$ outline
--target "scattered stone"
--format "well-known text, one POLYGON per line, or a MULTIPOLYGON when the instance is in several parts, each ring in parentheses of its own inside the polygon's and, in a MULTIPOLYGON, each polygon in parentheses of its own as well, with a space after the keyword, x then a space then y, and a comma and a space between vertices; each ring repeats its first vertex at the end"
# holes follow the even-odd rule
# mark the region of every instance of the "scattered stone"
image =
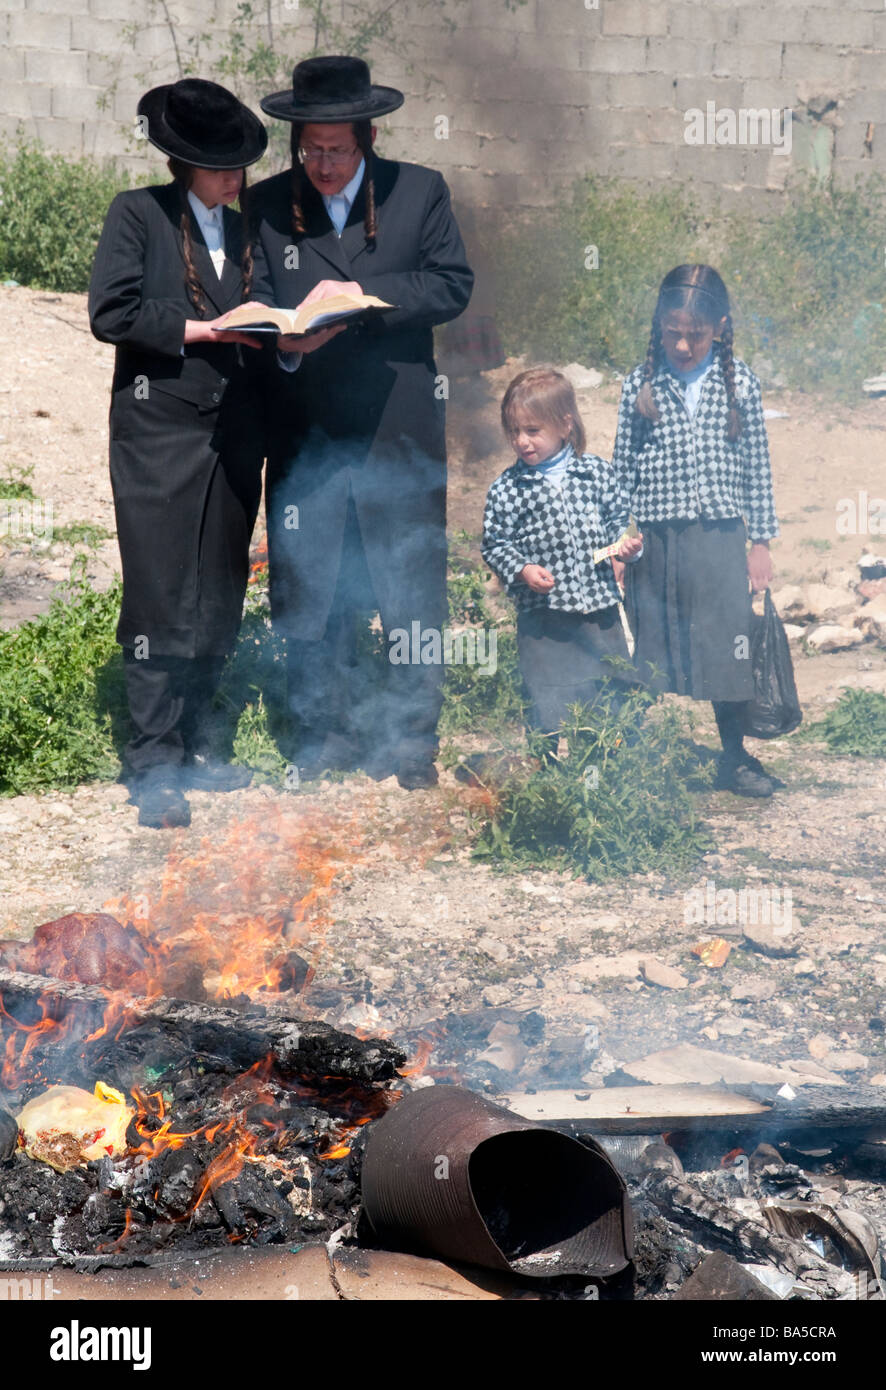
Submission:
POLYGON ((509 959, 511 952, 505 943, 492 936, 483 936, 478 938, 477 945, 484 953, 499 963, 503 963, 509 959))
POLYGON ((640 970, 643 977, 648 983, 653 984, 665 989, 682 989, 688 987, 688 979, 678 970, 650 956, 640 961, 640 970))
POLYGON ((886 1086, 886 1072, 878 1072, 870 1077, 870 1083, 876 1085, 886 1086))
POLYGON ((827 1053, 820 1059, 824 1067, 838 1071, 848 1071, 865 1070, 869 1065, 869 1058, 863 1054, 849 1050, 836 1050, 827 1053))
POLYGON ((765 955, 775 958, 786 958, 797 954, 798 947, 793 938, 793 931, 790 925, 774 925, 766 923, 748 923, 743 926, 744 940, 751 948, 765 955))
POLYGON ((586 368, 579 363, 573 362, 562 368, 562 373, 570 382, 576 391, 599 388, 604 379, 602 373, 592 368, 586 368))
POLYGON ((511 990, 507 986, 499 984, 487 985, 483 992, 482 998, 482 1002, 488 1006, 493 1007, 500 1007, 508 1003, 511 997, 511 990))
POLYGON ((824 1033, 818 1033, 808 1040, 807 1045, 810 1055, 816 1059, 820 1060, 837 1049, 837 1043, 835 1039, 829 1035, 824 1033))
POLYGON ((740 983, 733 986, 730 992, 731 999, 736 1002, 764 1002, 772 998, 778 988, 773 980, 751 980, 745 983, 740 983))
POLYGON ((593 981, 609 978, 621 978, 635 979, 640 973, 640 963, 643 958, 642 953, 635 951, 627 951, 613 957, 597 956, 577 963, 571 967, 571 973, 579 978, 593 981))
POLYGON ((793 973, 798 976, 815 976, 817 968, 815 963, 810 957, 802 957, 796 961, 793 967, 793 973))
POLYGON ((863 642, 864 636, 860 629, 844 627, 836 624, 825 624, 814 629, 807 637, 808 644, 815 650, 824 653, 846 650, 863 642))
POLYGON ((805 626, 797 624, 788 623, 784 623, 783 627, 789 642, 799 641, 803 637, 806 630, 805 626))

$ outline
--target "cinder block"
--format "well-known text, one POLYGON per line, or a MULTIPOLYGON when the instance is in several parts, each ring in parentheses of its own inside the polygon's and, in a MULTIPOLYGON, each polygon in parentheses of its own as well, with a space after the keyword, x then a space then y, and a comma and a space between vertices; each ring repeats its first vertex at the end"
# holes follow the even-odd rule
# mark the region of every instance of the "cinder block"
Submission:
POLYGON ((795 111, 799 109, 797 85, 781 79, 773 79, 769 81, 746 81, 738 106, 748 109, 773 108, 779 110, 790 109, 795 111))
POLYGON ((601 0, 601 32, 605 35, 620 35, 646 37, 666 35, 669 31, 669 17, 670 7, 661 0, 613 0, 601 0))
POLYGON ((37 118, 34 123, 36 135, 40 143, 57 153, 73 158, 83 157, 83 130, 81 122, 57 121, 47 118, 37 118))
POLYGON ((609 151, 608 165, 611 172, 621 177, 633 180, 659 181, 673 176, 676 168, 675 150, 664 145, 646 146, 640 148, 613 145, 609 151))
POLYGON ((586 50, 586 63, 589 71, 611 73, 638 73, 647 70, 646 51, 646 40, 638 37, 600 36, 586 50))
MULTIPOLYGON (((865 148, 865 139, 867 131, 867 123, 853 120, 844 120, 843 124, 835 131, 834 155, 837 160, 867 160, 870 165, 873 161, 873 153, 877 148, 877 131, 875 127, 872 145, 872 153, 868 154, 865 148)), ((886 146, 886 129, 880 129, 880 146, 886 146)))
POLYGON ((70 43, 71 23, 70 18, 63 14, 43 13, 34 13, 30 11, 20 11, 10 16, 8 36, 10 44, 37 49, 41 48, 67 50, 70 43))
POLYGON ((646 144, 649 138, 650 122, 650 112, 644 107, 611 110, 605 113, 608 141, 614 144, 646 144))
POLYGON ((130 50, 121 37, 119 22, 111 19, 100 19, 87 13, 73 16, 71 20, 70 47, 75 50, 80 49, 105 55, 118 65, 128 57, 130 50))
POLYGON ((743 105, 744 88, 739 79, 715 78, 701 74, 697 76, 677 78, 673 94, 673 106, 682 113, 692 109, 706 110, 707 101, 713 101, 717 109, 724 107, 735 109, 743 105))
MULTIPOLYGON (((524 4, 517 5, 509 11, 487 0, 467 0, 466 4, 459 6, 453 17, 458 25, 468 29, 489 27, 491 19, 497 20, 515 30, 522 31, 534 31, 549 23, 556 29, 562 15, 573 8, 572 0, 529 0, 524 4)), ((418 16, 426 16, 427 10, 420 3, 416 8, 418 16)))
POLYGON ((129 155, 134 148, 135 142, 128 139, 128 133, 122 136, 119 125, 114 120, 98 117, 83 121, 83 144, 85 153, 98 160, 112 160, 116 163, 129 155))
POLYGON ((696 43, 688 40, 664 38, 649 40, 646 64, 646 70, 652 72, 663 72, 674 77, 686 76, 712 71, 714 46, 709 40, 696 43))
POLYGON ((730 77, 741 78, 752 74, 755 79, 777 78, 781 75, 782 59, 782 45, 778 43, 757 43, 753 44, 729 42, 715 44, 712 75, 716 77, 730 77))
MULTIPOLYGON (((858 77, 855 56, 831 48, 804 43, 786 45, 781 75, 787 80, 834 88, 838 90, 850 88, 858 77)), ((878 56, 880 80, 882 80, 882 55, 867 55, 872 58, 878 56)))
POLYGON ((866 89, 858 92, 846 100, 839 108, 839 118, 845 123, 860 121, 866 123, 872 121, 878 124, 886 124, 886 90, 876 90, 866 89))
POLYGON ((762 22, 759 8, 749 7, 735 10, 736 29, 735 36, 740 43, 748 42, 754 44, 760 41, 762 36, 771 36, 772 40, 784 43, 790 43, 804 40, 806 35, 806 18, 807 12, 805 8, 792 8, 788 5, 779 4, 776 21, 770 26, 762 22))
POLYGON ((529 34, 520 34, 517 39, 513 62, 518 86, 522 73, 544 74, 543 80, 552 84, 557 82, 562 72, 585 70, 590 67, 593 49, 600 40, 589 35, 584 39, 577 36, 549 35, 540 43, 537 36, 529 34))
MULTIPOLYGON (((0 49, 0 82, 4 83, 24 80, 25 65, 23 50, 5 47, 0 49)), ((0 101, 0 105, 5 105, 5 101, 0 101)))
POLYGON ((674 104, 677 79, 664 74, 650 73, 626 73, 610 76, 606 79, 605 98, 609 105, 615 108, 647 105, 652 109, 674 104))
POLYGON ((4 85, 2 96, 2 107, 4 115, 18 119, 28 119, 40 117, 50 117, 52 88, 37 83, 12 81, 4 85))
POLYGON ((650 112, 650 116, 648 136, 651 143, 661 143, 674 145, 683 144, 686 125, 684 112, 669 109, 650 112))
MULTIPOLYGON (((874 13, 861 13, 855 4, 829 9, 810 9, 805 16, 805 33, 803 37, 807 43, 816 43, 841 48, 845 46, 859 48, 868 48, 874 45, 874 13)), ((878 17, 882 17, 882 9, 878 17)))
POLYGON ((25 57, 25 68, 28 81, 41 82, 53 85, 61 84, 86 85, 87 79, 87 54, 80 52, 62 52, 49 49, 27 49, 25 57))
MULTIPOLYGON (((677 3, 669 6, 668 33, 674 39, 721 40, 737 37, 739 14, 732 5, 721 7, 708 4, 700 5, 692 0, 687 3, 677 3)), ((759 13, 756 17, 757 26, 754 37, 759 36, 759 13)))
POLYGON ((544 0, 539 9, 538 33, 540 41, 544 41, 545 36, 553 33, 570 36, 580 41, 593 38, 601 33, 603 11, 606 0, 596 0, 596 4, 589 4, 582 0, 561 0, 553 4, 548 0, 544 0))
POLYGON ((27 8, 30 13, 56 13, 70 16, 89 13, 89 0, 27 0, 27 8))
POLYGON ((547 174, 557 177, 562 176, 570 183, 590 170, 593 166, 597 152, 589 142, 555 142, 542 147, 540 161, 534 164, 533 168, 543 168, 547 174))
POLYGON ((454 34, 444 41, 447 62, 465 65, 474 68, 487 68, 494 64, 505 64, 515 62, 522 42, 527 49, 538 52, 540 46, 535 35, 529 36, 511 27, 505 22, 501 26, 470 30, 459 27, 454 34))
POLYGON ((747 149, 737 146, 713 148, 709 146, 691 146, 682 144, 675 149, 675 170, 678 178, 696 184, 714 184, 722 186, 740 187, 746 184, 747 149))
POLYGON ((857 53, 850 59, 844 60, 852 63, 855 80, 853 84, 856 88, 862 91, 876 91, 883 88, 884 69, 886 71, 886 53, 880 52, 857 53))
POLYGON ((96 117, 98 109, 96 103, 103 93, 101 88, 85 87, 56 87, 52 93, 51 114, 55 119, 85 121, 96 117))

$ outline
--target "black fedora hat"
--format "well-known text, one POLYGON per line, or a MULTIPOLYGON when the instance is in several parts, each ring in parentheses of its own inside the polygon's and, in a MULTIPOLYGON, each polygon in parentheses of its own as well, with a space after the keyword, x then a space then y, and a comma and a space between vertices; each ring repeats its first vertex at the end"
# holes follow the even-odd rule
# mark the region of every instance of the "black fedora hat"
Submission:
POLYGON ((261 108, 268 115, 284 120, 301 123, 342 123, 375 118, 393 111, 403 105, 405 95, 397 89, 371 83, 369 66, 360 58, 339 55, 305 59, 294 67, 291 89, 271 94, 259 101, 261 108))
POLYGON ((165 154, 189 165, 216 170, 241 168, 258 160, 265 151, 268 139, 266 130, 261 121, 229 91, 216 83, 196 78, 186 78, 174 83, 155 87, 142 96, 137 107, 138 115, 148 118, 147 138, 165 154))

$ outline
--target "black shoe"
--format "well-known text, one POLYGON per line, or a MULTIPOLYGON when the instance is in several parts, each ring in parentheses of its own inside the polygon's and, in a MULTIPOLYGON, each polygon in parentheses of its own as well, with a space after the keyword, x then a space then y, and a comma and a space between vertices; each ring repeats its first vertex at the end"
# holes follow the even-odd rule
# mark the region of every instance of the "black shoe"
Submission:
POLYGON ((437 770, 431 757, 429 756, 400 759, 397 769, 397 781, 404 790, 428 789, 437 785, 439 779, 437 770))
POLYGON ((728 790, 739 796, 754 798, 769 798, 773 793, 776 784, 764 771, 758 760, 747 755, 740 763, 730 759, 721 759, 716 785, 720 789, 728 790))
POLYGON ((139 808, 138 824, 152 828, 165 828, 186 827, 190 825, 190 806, 182 792, 180 770, 175 767, 159 767, 150 769, 139 777, 133 792, 133 797, 139 808))
POLYGON ((247 767, 221 762, 203 754, 194 753, 184 770, 184 774, 187 785, 192 789, 220 792, 227 792, 244 788, 250 784, 253 774, 247 767))
POLYGON ((319 743, 312 743, 299 753, 296 760, 300 775, 305 780, 315 780, 330 772, 351 772, 359 765, 359 750, 355 742, 345 735, 337 733, 330 733, 319 743))

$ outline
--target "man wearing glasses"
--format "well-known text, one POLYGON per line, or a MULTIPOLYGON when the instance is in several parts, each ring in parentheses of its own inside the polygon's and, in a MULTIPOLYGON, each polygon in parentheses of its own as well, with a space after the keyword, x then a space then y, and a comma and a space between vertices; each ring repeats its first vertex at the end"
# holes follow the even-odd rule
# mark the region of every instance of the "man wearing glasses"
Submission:
POLYGON ((441 630, 446 621, 445 459, 444 380, 436 376, 432 328, 456 317, 468 305, 473 281, 444 180, 436 170, 375 157, 373 119, 403 105, 402 92, 372 84, 366 63, 350 56, 307 59, 294 68, 292 89, 262 100, 265 113, 292 123, 292 168, 255 186, 250 199, 250 223, 267 259, 268 282, 255 285, 255 297, 288 308, 346 291, 376 295, 396 308, 377 317, 354 323, 302 360, 297 339, 282 337, 268 400, 269 430, 267 501, 272 615, 287 640, 288 703, 298 742, 297 761, 303 777, 362 767, 380 777, 395 772, 402 787, 413 789, 435 785, 436 726, 442 699, 442 667, 422 661, 419 640, 409 662, 383 662, 383 680, 360 657, 360 628, 377 608, 386 639, 397 628, 412 634, 441 630))

